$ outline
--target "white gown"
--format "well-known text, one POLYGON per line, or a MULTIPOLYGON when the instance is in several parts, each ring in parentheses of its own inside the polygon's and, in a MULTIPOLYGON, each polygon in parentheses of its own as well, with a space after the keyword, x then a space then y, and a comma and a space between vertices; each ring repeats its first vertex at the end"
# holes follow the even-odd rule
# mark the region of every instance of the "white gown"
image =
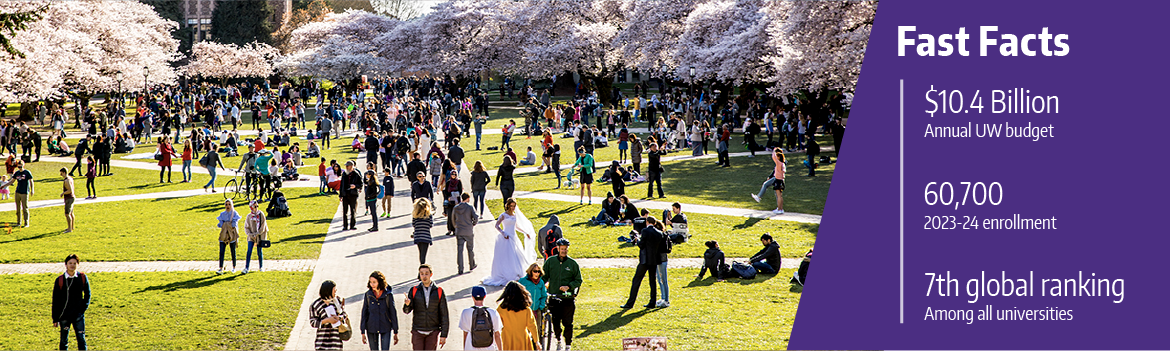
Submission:
POLYGON ((492 268, 490 275, 484 278, 482 284, 490 286, 503 286, 511 281, 521 279, 529 266, 536 261, 535 240, 533 225, 518 209, 515 216, 508 215, 506 212, 501 214, 499 219, 502 223, 503 231, 497 237, 494 252, 492 268))

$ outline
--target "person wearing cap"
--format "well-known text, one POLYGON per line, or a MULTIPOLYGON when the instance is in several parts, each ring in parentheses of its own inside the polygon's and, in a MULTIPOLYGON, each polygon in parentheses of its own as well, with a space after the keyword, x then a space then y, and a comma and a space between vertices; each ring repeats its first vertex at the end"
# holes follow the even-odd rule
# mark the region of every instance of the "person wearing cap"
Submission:
MULTIPOLYGON (((459 324, 459 328, 463 330, 464 350, 499 350, 503 343, 501 339, 501 331, 503 327, 503 323, 497 310, 484 306, 484 302, 486 295, 486 289, 482 286, 473 286, 471 292, 474 302, 474 306, 467 308, 462 311, 459 324), (474 347, 472 343, 472 338, 470 334, 479 323, 488 322, 476 320, 475 313, 476 309, 481 309, 487 312, 490 319, 493 341, 489 346, 481 347, 474 347)), ((527 311, 526 315, 531 316, 527 311)))
POLYGON ((258 267, 257 271, 262 271, 263 265, 263 249, 260 243, 264 240, 268 240, 268 228, 265 215, 259 208, 257 201, 251 201, 249 205, 251 212, 246 216, 245 223, 245 231, 248 244, 245 257, 245 267, 242 273, 249 273, 250 261, 252 255, 253 247, 257 249, 258 267))
POLYGON ((414 350, 437 350, 445 345, 449 330, 448 302, 442 288, 437 286, 432 279, 433 271, 430 265, 422 264, 418 270, 418 276, 419 284, 410 288, 405 297, 403 309, 404 314, 413 314, 412 321, 412 336, 411 340, 414 350))
POLYGON ((339 194, 339 199, 342 203, 343 211, 343 230, 351 230, 356 229, 356 211, 357 199, 361 192, 363 185, 362 176, 356 171, 354 162, 351 160, 345 163, 346 170, 341 177, 341 188, 339 194))
POLYGON ((571 351, 573 320, 575 312, 575 298, 583 281, 579 266, 576 261, 568 256, 569 240, 563 238, 556 240, 557 256, 546 260, 543 267, 551 294, 548 300, 548 307, 552 316, 554 337, 558 339, 558 349, 567 351, 571 351))

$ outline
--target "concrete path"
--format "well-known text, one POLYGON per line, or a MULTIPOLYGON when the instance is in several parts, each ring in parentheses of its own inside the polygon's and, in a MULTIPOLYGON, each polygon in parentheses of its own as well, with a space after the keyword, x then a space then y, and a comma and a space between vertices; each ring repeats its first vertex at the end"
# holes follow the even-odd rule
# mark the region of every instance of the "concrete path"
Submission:
MULTIPOLYGON (((101 262, 87 261, 80 266, 79 270, 86 273, 107 272, 162 272, 195 271, 213 272, 218 270, 218 261, 154 261, 132 262, 101 262)), ((63 263, 22 263, 20 264, 0 264, 0 274, 25 274, 58 273, 63 272, 63 263)), ((296 272, 311 271, 315 268, 317 260, 309 259, 302 259, 298 260, 265 260, 264 265, 264 271, 292 271, 296 272)), ((244 258, 241 254, 238 258, 238 268, 243 269, 244 265, 244 258)), ((255 269, 259 266, 254 262, 251 268, 255 269)), ((225 261, 225 265, 230 266, 230 261, 225 261)))
MULTIPOLYGON (((765 211, 692 204, 681 204, 685 213, 699 213, 732 216, 755 218, 817 224, 821 221, 821 215, 806 214, 789 212, 779 215, 775 214, 770 211, 765 211)), ((579 201, 579 195, 569 195, 539 192, 516 191, 512 196, 524 199, 536 199, 567 202, 579 201)), ((670 208, 674 201, 631 200, 637 207, 657 210, 661 211, 670 208)), ((486 199, 501 199, 503 194, 496 190, 489 190, 486 199)), ((599 205, 596 209, 600 210, 600 204, 605 197, 594 197, 592 202, 599 205)))

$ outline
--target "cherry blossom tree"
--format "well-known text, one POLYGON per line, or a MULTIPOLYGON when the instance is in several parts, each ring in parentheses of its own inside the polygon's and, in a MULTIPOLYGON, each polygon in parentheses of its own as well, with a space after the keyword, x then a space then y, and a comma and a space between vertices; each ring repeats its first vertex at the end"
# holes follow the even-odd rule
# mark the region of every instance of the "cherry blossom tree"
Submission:
POLYGON ((383 74, 390 64, 380 53, 374 42, 377 37, 392 30, 400 24, 398 20, 360 10, 348 10, 344 13, 327 15, 324 21, 309 23, 294 31, 290 41, 292 47, 299 49, 278 62, 277 69, 289 76, 309 76, 339 81, 350 81, 365 75, 383 74))
POLYGON ((625 10, 629 15, 615 39, 615 45, 619 47, 626 67, 639 69, 646 72, 660 72, 663 65, 670 67, 680 67, 675 56, 679 40, 684 31, 687 17, 694 9, 699 0, 663 0, 654 2, 642 1, 634 1, 629 4, 630 8, 625 10))
POLYGON ((773 74, 764 79, 773 85, 769 90, 773 95, 793 93, 799 90, 814 91, 837 89, 852 92, 855 88, 875 15, 877 1, 801 1, 792 3, 792 8, 784 21, 773 22, 768 29, 771 46, 781 49, 763 58, 772 66, 773 74))
POLYGON ((273 63, 279 56, 278 50, 266 44, 258 43, 252 43, 241 46, 204 41, 192 46, 192 61, 181 69, 188 75, 220 79, 222 82, 232 78, 255 77, 268 77, 274 73, 273 63))
POLYGON ((521 10, 517 12, 514 25, 502 42, 513 43, 524 53, 516 71, 535 77, 547 77, 573 71, 593 83, 603 101, 608 102, 614 77, 622 68, 621 53, 614 40, 624 22, 629 0, 559 0, 525 2, 521 10))
POLYGON ((467 1, 451 1, 438 4, 424 17, 400 25, 393 31, 378 38, 377 42, 384 57, 391 58, 391 69, 402 71, 423 71, 440 74, 469 77, 486 70, 505 72, 515 72, 522 53, 515 44, 505 40, 515 38, 507 31, 515 30, 513 20, 517 11, 527 3, 490 0, 471 0, 467 1))
POLYGON ((47 6, 42 19, 28 24, 27 29, 15 33, 11 38, 11 44, 26 54, 25 58, 13 57, 0 57, 0 99, 8 101, 32 101, 68 95, 80 99, 84 105, 93 94, 118 90, 117 73, 121 71, 126 80, 121 88, 124 92, 142 90, 147 70, 151 84, 173 84, 178 76, 170 64, 182 57, 177 51, 179 42, 169 35, 177 26, 175 22, 162 19, 149 5, 136 2, 85 0, 64 2, 26 1, 0 2, 0 12, 8 12, 11 8, 25 6, 47 6))

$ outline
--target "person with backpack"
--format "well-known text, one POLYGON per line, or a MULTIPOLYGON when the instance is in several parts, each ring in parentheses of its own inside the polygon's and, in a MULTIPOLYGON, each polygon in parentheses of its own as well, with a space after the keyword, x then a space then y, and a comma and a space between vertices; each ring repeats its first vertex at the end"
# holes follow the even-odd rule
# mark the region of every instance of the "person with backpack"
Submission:
POLYGON ((481 286, 475 286, 470 290, 475 305, 462 311, 459 327, 464 332, 464 350, 519 350, 512 348, 501 348, 503 344, 501 337, 501 331, 504 325, 498 312, 483 305, 487 290, 481 286))
POLYGON ((760 241, 764 246, 759 252, 751 257, 749 261, 754 268, 761 274, 776 274, 781 266, 781 258, 779 248, 779 244, 773 240, 770 234, 766 233, 761 236, 760 241))
POLYGON ((579 265, 576 261, 568 256, 568 251, 570 243, 569 239, 561 238, 554 243, 557 248, 557 256, 546 260, 542 268, 547 274, 548 289, 553 292, 548 299, 548 307, 552 316, 553 332, 552 337, 558 339, 557 350, 571 351, 573 328, 573 322, 576 308, 575 301, 583 281, 579 265))
POLYGON ((663 226, 653 217, 647 217, 647 227, 642 230, 640 234, 641 239, 638 243, 639 251, 639 262, 633 279, 629 296, 627 302, 619 308, 626 309, 632 308, 637 298, 639 289, 643 279, 649 272, 650 298, 649 303, 642 307, 654 308, 657 295, 657 271, 664 256, 662 245, 665 245, 666 240, 662 230, 663 226))
POLYGON ((217 165, 221 169, 226 170, 219 155, 213 147, 212 149, 208 150, 200 160, 200 165, 206 168, 211 178, 204 188, 205 193, 210 186, 212 194, 216 192, 214 187, 217 176, 216 169, 217 165))
POLYGON ((60 329, 60 339, 59 350, 68 350, 68 339, 70 327, 74 329, 78 350, 86 350, 87 346, 85 334, 85 314, 92 298, 92 292, 87 276, 83 273, 77 272, 77 267, 79 263, 79 257, 75 254, 69 254, 65 260, 66 272, 55 279, 52 297, 52 312, 53 326, 60 329))
POLYGON ((418 270, 419 284, 413 287, 407 292, 403 310, 407 314, 413 314, 412 323, 412 344, 414 350, 436 350, 445 345, 449 330, 448 304, 447 298, 442 289, 431 279, 433 271, 430 265, 422 264, 418 270))
POLYGON ((533 304, 533 300, 528 290, 517 281, 511 281, 505 287, 497 301, 499 305, 497 311, 503 323, 500 346, 502 350, 534 350, 533 345, 538 344, 539 333, 535 318, 530 308, 533 304))
POLYGON ((396 345, 398 341, 398 333, 399 327, 397 313, 392 294, 383 274, 379 271, 373 271, 369 277, 368 290, 364 295, 364 299, 360 327, 363 343, 368 343, 371 350, 389 350, 392 342, 396 345))
POLYGON ((549 218, 545 226, 544 226, 538 230, 538 242, 540 246, 539 249, 544 258, 554 257, 558 255, 556 243, 559 239, 563 238, 563 234, 558 216, 554 214, 549 216, 549 218))

